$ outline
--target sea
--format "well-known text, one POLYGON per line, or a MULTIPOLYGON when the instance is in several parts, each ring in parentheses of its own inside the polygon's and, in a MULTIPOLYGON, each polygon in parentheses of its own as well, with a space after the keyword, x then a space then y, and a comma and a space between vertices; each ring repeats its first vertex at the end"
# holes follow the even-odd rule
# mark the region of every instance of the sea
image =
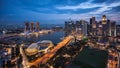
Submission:
MULTIPOLYGON (((25 36, 21 37, 21 40, 20 41, 32 42, 36 42, 44 40, 49 40, 53 42, 55 44, 59 43, 62 39, 60 38, 63 38, 65 36, 65 32, 61 30, 62 31, 56 31, 52 33, 41 35, 37 36, 33 35, 34 36, 24 37, 25 36)), ((51 29, 52 27, 59 26, 64 28, 64 24, 41 24, 40 27, 42 29, 51 29)), ((8 29, 15 29, 12 27, 10 27, 11 25, 4 25, 4 26, 2 25, 3 28, 5 26, 7 30, 8 29), (10 26, 8 27, 6 26, 10 26)), ((16 25, 17 28, 24 28, 24 25, 16 25)), ((2 31, 1 30, 0 35, 2 35, 2 31)))
POLYGON ((37 37, 36 35, 30 36, 26 36, 28 37, 24 36, 22 37, 22 41, 25 41, 29 43, 29 42, 33 43, 31 42, 36 42, 45 40, 49 40, 53 42, 53 44, 56 44, 60 42, 61 41, 63 40, 61 39, 65 37, 65 32, 63 31, 55 31, 55 32, 42 35, 38 35, 37 37))

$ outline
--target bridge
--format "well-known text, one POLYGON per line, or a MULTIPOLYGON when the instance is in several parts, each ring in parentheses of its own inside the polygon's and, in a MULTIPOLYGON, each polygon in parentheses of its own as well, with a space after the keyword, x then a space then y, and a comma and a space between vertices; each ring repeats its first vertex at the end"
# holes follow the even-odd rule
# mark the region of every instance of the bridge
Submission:
POLYGON ((4 34, 6 35, 2 35, 1 34, 0 39, 10 38, 9 37, 19 36, 19 34, 4 34))
MULTIPOLYGON (((25 35, 26 37, 27 33, 26 31, 25 33, 15 34, 6 34, 0 35, 0 39, 4 39, 12 37, 17 36, 25 35)), ((38 34, 46 34, 50 32, 53 32, 53 30, 43 30, 36 32, 32 32, 28 33, 28 34, 32 34, 32 35, 40 33, 38 34)))
POLYGON ((48 60, 54 56, 59 49, 68 44, 72 41, 74 37, 72 36, 68 36, 64 38, 64 40, 59 43, 49 52, 44 55, 45 56, 40 57, 36 60, 32 62, 30 62, 28 61, 26 56, 23 50, 21 48, 20 50, 22 51, 20 51, 23 57, 23 65, 25 68, 29 67, 34 66, 37 68, 38 66, 38 64, 45 64, 48 60))

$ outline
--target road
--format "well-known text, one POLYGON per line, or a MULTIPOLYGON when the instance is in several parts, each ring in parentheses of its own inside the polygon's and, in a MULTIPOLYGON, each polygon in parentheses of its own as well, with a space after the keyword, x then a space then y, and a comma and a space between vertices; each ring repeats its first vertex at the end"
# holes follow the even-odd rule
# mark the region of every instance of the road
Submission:
POLYGON ((20 51, 23 57, 24 57, 23 60, 24 60, 23 65, 25 67, 37 66, 39 64, 45 64, 48 60, 54 56, 59 49, 69 43, 73 38, 73 36, 66 36, 68 37, 64 37, 66 38, 61 42, 57 44, 58 45, 54 47, 50 52, 45 54, 44 56, 39 58, 36 60, 32 62, 28 62, 27 58, 24 52, 23 51, 22 47, 20 47, 20 51))
POLYGON ((20 58, 20 55, 16 56, 18 57, 14 57, 16 58, 11 60, 12 63, 16 61, 20 58))
POLYGON ((22 63, 23 67, 24 68, 30 67, 28 65, 28 63, 29 63, 24 51, 22 47, 25 45, 23 43, 20 47, 20 54, 22 55, 23 59, 22 63))
POLYGON ((119 51, 118 60, 118 68, 120 68, 120 53, 119 51))
POLYGON ((15 36, 19 36, 19 34, 4 34, 6 35, 1 35, 0 38, 1 39, 7 38, 15 36))
POLYGON ((120 59, 119 61, 120 57, 118 55, 118 53, 114 52, 109 52, 109 56, 111 55, 112 56, 111 60, 110 58, 108 58, 108 61, 107 68, 118 68, 116 67, 120 68, 120 65, 116 66, 116 63, 117 65, 120 61, 120 59), (116 57, 118 58, 118 61, 115 60, 115 56, 116 57))

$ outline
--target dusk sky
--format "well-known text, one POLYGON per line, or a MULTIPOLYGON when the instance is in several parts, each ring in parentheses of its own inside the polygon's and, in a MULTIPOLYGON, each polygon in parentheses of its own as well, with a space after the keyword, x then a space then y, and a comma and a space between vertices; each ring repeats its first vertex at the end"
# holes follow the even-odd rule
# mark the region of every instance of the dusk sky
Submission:
POLYGON ((63 24, 65 20, 66 21, 70 19, 75 20, 81 20, 79 19, 87 20, 89 23, 89 18, 93 16, 95 16, 97 19, 97 21, 101 20, 102 15, 105 14, 106 14, 107 18, 111 20, 116 21, 118 23, 120 23, 120 0, 0 0, 0 23, 6 23, 10 24, 17 23, 24 23, 26 21, 35 22, 37 21, 43 24, 63 24))

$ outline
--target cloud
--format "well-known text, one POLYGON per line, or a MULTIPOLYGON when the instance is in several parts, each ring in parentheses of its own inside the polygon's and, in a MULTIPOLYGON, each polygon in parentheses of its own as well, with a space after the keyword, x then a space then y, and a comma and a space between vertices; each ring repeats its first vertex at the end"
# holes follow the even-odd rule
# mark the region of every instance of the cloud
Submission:
POLYGON ((89 21, 89 18, 93 16, 95 16, 97 20, 101 20, 102 16, 102 14, 106 14, 107 18, 111 20, 120 21, 120 11, 119 9, 120 5, 120 1, 118 0, 114 1, 110 0, 103 1, 98 3, 98 1, 96 0, 88 0, 90 1, 86 0, 60 0, 62 1, 56 0, 55 1, 49 0, 50 1, 44 0, 31 1, 27 0, 28 1, 24 0, 16 0, 15 2, 13 1, 9 3, 8 4, 5 0, 5 4, 3 3, 4 5, 2 6, 3 10, 2 10, 0 18, 1 18, 0 21, 8 20, 8 22, 10 22, 14 20, 21 21, 27 21, 25 20, 32 21, 39 21, 46 22, 47 20, 48 24, 50 22, 54 22, 51 20, 56 20, 55 24, 56 23, 60 21, 62 21, 63 24, 65 20, 69 20, 70 18, 74 20, 78 20, 83 19, 89 21), (15 14, 13 17, 12 14, 15 14), (10 14, 12 15, 7 15, 10 14), (17 9, 17 13, 16 11, 17 9), (107 2, 108 1, 110 2, 107 2))
POLYGON ((107 16, 110 20, 119 21, 120 21, 120 12, 113 12, 109 13, 108 11, 107 16))
POLYGON ((108 11, 112 10, 112 8, 120 6, 120 2, 114 2, 110 4, 103 4, 103 6, 98 9, 97 9, 94 11, 88 13, 92 14, 97 14, 106 13, 106 11, 108 11))
POLYGON ((92 8, 99 8, 91 12, 88 13, 93 14, 99 14, 110 10, 115 7, 120 6, 120 1, 118 1, 111 3, 104 3, 106 2, 102 3, 93 3, 94 0, 89 0, 89 1, 81 3, 77 5, 69 6, 71 5, 61 6, 57 6, 54 8, 61 10, 75 10, 82 9, 84 12, 85 9, 89 9, 88 10, 92 8))
POLYGON ((102 4, 98 4, 90 3, 94 0, 89 0, 89 1, 81 3, 77 5, 71 6, 68 5, 64 6, 58 6, 54 7, 57 9, 64 10, 71 10, 84 9, 93 8, 100 7, 104 6, 102 4))

